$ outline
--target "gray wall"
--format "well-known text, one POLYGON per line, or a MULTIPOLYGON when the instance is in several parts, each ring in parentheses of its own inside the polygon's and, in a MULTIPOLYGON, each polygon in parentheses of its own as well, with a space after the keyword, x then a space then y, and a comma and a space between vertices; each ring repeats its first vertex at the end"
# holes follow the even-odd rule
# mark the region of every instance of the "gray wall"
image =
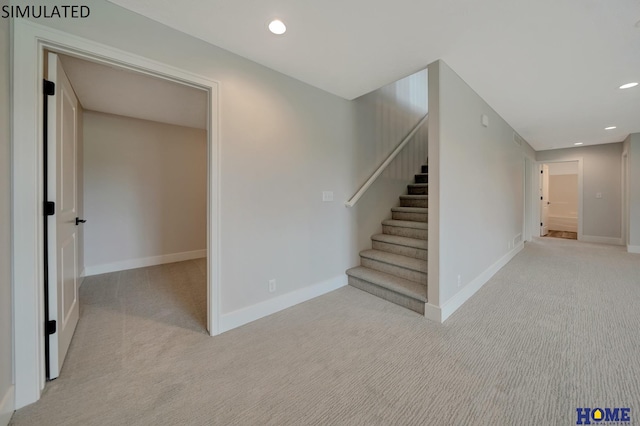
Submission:
POLYGON ((536 153, 536 161, 543 161, 574 160, 579 157, 583 157, 583 237, 621 238, 622 193, 621 188, 621 167, 622 143, 600 145, 542 151, 536 153), (598 192, 602 193, 602 199, 595 198, 598 192))
POLYGON ((628 136, 624 143, 628 153, 628 169, 629 178, 628 182, 629 186, 628 191, 629 195, 628 202, 629 211, 628 230, 630 250, 640 254, 640 133, 636 133, 628 136))
POLYGON ((430 303, 441 306, 471 283, 477 285, 482 275, 513 250, 515 237, 524 232, 524 179, 525 157, 534 153, 525 141, 514 142, 514 130, 450 68, 442 60, 429 65, 429 109, 430 113, 429 152, 434 160, 438 157, 434 151, 439 151, 439 161, 434 170, 430 161, 429 252, 429 271, 431 288, 433 266, 439 280, 439 293, 435 301, 429 289, 430 303), (489 127, 482 126, 480 119, 483 114, 489 117, 489 127), (437 265, 433 265, 433 250, 438 250, 437 265), (437 195, 432 198, 434 188, 437 195), (438 217, 433 217, 436 209, 438 217))
POLYGON ((84 227, 85 267, 88 276, 120 269, 141 266, 132 262, 151 257, 206 250, 207 150, 207 136, 205 130, 172 125, 102 113, 87 111, 84 115, 84 201, 87 223, 84 227))
MULTIPOLYGON (((10 255, 11 233, 10 223, 11 211, 11 192, 10 113, 10 23, 8 19, 0 19, 0 425, 4 425, 8 419, 7 411, 12 411, 13 407, 4 404, 12 404, 8 395, 12 388, 13 378, 13 370, 12 361, 13 353, 12 330, 12 307, 10 255)), ((7 2, 0 2, 1 6, 7 2)))

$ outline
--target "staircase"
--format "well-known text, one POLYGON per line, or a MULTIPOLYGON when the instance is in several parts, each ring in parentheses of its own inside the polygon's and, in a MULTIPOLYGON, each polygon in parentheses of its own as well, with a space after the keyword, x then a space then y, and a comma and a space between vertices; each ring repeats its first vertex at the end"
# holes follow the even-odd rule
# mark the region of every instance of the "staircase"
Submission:
POLYGON ((392 219, 382 221, 383 234, 372 235, 372 249, 360 252, 361 266, 352 268, 346 271, 350 285, 414 311, 423 314, 427 300, 427 272, 428 166, 423 164, 421 173, 415 175, 415 183, 408 185, 408 195, 400 195, 400 207, 391 208, 392 219))

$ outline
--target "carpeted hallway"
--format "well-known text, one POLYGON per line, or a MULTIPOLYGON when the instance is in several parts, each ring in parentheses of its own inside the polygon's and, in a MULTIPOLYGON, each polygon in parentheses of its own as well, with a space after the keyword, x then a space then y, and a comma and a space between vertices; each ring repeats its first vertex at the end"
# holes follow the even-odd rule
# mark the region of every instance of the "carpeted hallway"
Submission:
POLYGON ((48 385, 40 402, 15 412, 13 425, 453 425, 576 425, 576 407, 631 407, 632 425, 640 420, 640 255, 627 254, 622 248, 556 239, 535 239, 443 325, 430 322, 419 315, 349 286, 214 338, 205 335, 203 311, 194 292, 203 291, 204 281, 197 285, 203 266, 190 262, 97 277, 83 284, 81 318, 61 377, 48 385))

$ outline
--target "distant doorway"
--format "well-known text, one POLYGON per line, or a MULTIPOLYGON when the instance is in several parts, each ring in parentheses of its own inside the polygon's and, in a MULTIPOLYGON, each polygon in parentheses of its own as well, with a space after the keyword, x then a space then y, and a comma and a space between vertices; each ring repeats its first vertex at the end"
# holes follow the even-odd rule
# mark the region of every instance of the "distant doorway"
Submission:
POLYGON ((579 236, 580 210, 579 171, 579 161, 565 161, 545 163, 541 165, 540 183, 541 219, 540 236, 578 240, 579 236))

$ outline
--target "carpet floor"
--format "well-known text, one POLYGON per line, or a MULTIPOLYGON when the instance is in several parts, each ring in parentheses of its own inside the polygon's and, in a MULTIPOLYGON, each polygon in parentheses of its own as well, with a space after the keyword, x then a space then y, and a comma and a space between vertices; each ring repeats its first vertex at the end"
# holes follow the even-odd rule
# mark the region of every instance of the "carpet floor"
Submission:
POLYGON ((60 378, 48 384, 40 401, 15 413, 11 425, 570 425, 576 423, 576 407, 631 407, 632 425, 640 421, 640 258, 618 247, 539 237, 532 242, 443 324, 432 323, 417 314, 348 286, 213 338, 205 334, 202 302, 197 301, 203 292, 202 265, 194 261, 105 275, 86 280, 81 289, 82 315, 60 378))

